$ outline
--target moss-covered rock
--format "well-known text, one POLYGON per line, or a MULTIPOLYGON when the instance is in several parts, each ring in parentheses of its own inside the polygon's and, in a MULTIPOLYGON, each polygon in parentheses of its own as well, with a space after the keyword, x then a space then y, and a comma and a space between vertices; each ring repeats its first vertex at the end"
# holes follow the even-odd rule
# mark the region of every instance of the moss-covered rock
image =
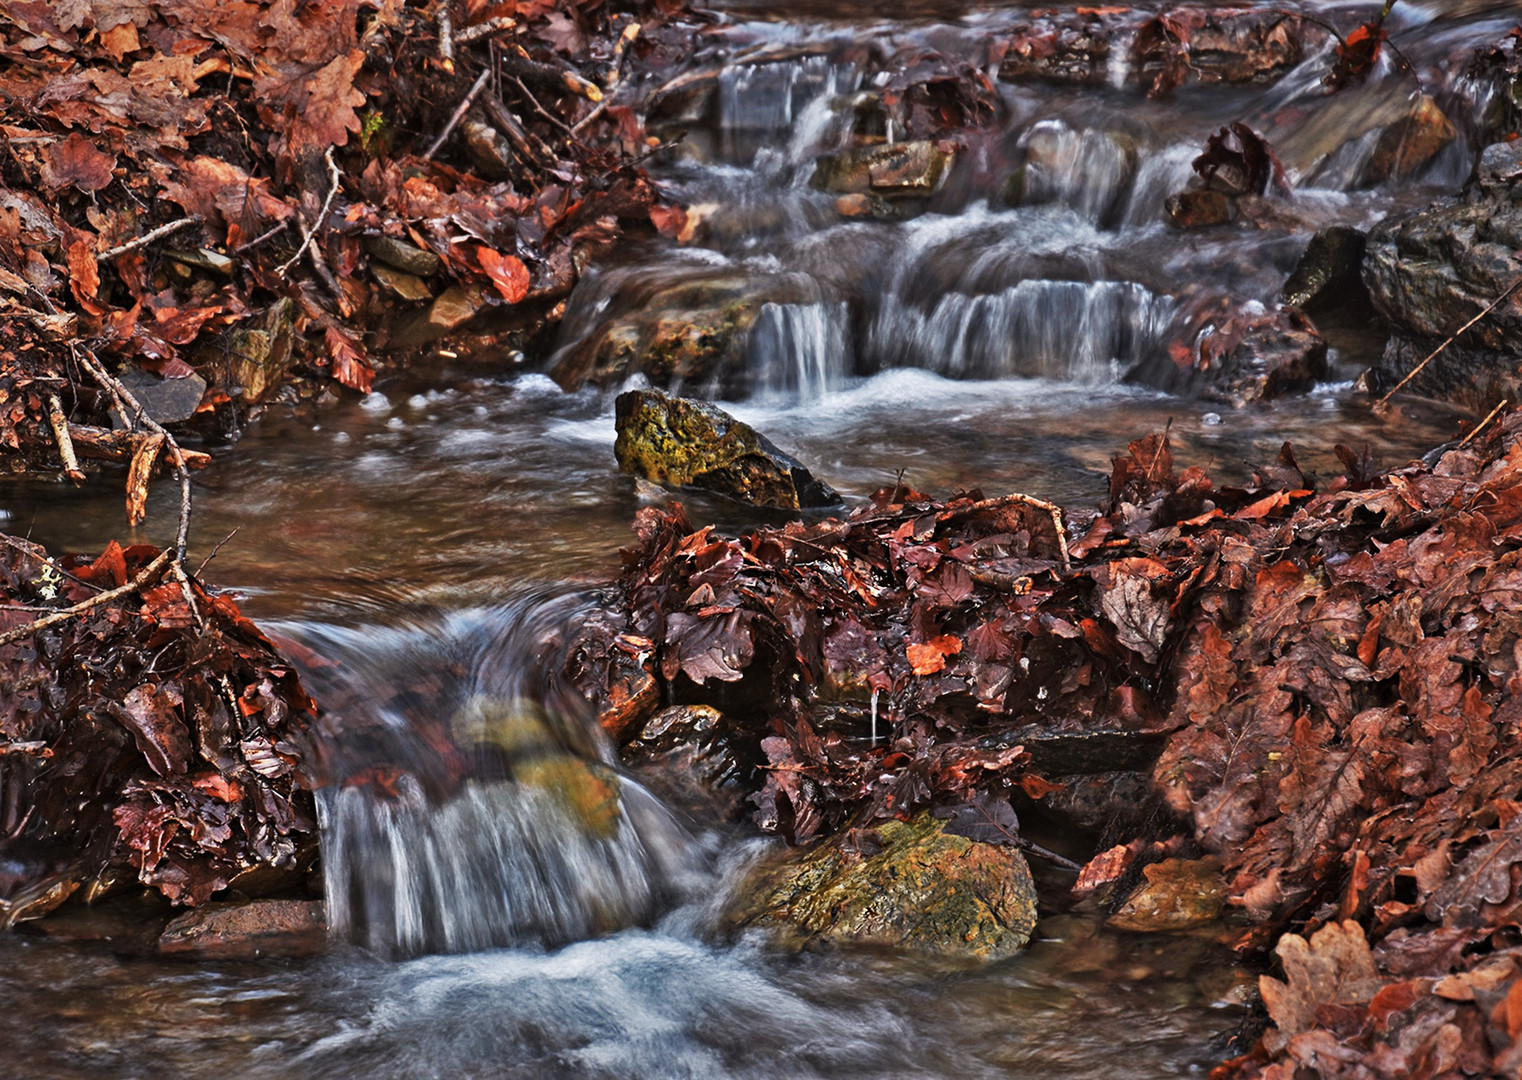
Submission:
POLYGON ((839 494, 756 431, 710 403, 672 397, 659 391, 639 390, 620 395, 616 402, 616 455, 621 469, 667 487, 695 487, 755 506, 792 510, 839 505, 839 494))
POLYGON ((874 829, 880 848, 872 853, 846 833, 759 870, 733 918, 738 925, 773 926, 797 942, 837 942, 890 946, 949 958, 996 959, 1013 954, 1027 944, 1036 922, 1036 893, 1028 866, 1017 848, 978 842, 946 832, 943 823, 926 810, 907 822, 890 821, 874 829))

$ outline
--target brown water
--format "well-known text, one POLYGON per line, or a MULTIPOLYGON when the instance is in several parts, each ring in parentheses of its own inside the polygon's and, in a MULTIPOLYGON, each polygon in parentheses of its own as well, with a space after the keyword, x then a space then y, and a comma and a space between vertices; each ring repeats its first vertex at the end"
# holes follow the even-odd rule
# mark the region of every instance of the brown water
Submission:
MULTIPOLYGON (((1475 148, 1462 144, 1406 185, 1344 192, 1334 169, 1296 194, 1302 225, 1180 237, 1155 222, 1157 208, 1214 127, 1242 115, 1268 115, 1317 82, 1324 56, 1269 88, 1187 90, 1162 103, 1125 91, 1002 87, 1010 119, 985 150, 988 164, 910 223, 839 222, 805 182, 810 157, 839 139, 826 100, 866 79, 836 55, 852 40, 956 42, 992 32, 1019 16, 1020 5, 905 8, 895 24, 861 3, 760 5, 733 0, 720 41, 808 44, 814 59, 725 68, 721 113, 663 173, 673 190, 716 207, 700 245, 635 251, 591 278, 571 301, 566 347, 636 303, 641 287, 711 275, 795 276, 817 300, 772 310, 752 352, 766 379, 734 408, 854 500, 898 478, 930 493, 1018 490, 1079 507, 1102 499, 1110 455, 1170 421, 1178 458, 1234 482, 1291 440, 1307 470, 1335 472, 1332 443, 1367 444, 1393 465, 1455 434, 1455 416, 1414 401, 1379 419, 1347 381, 1380 344, 1357 321, 1332 321, 1339 380, 1303 397, 1242 411, 1183 400, 1124 381, 1147 327, 1193 288, 1211 287, 1270 301, 1316 223, 1366 221, 1459 183, 1475 148), (1040 123, 1076 133, 1097 122, 1126 127, 1143 151, 1134 176, 1072 176, 1050 206, 998 209, 987 202, 1001 162, 1040 123), (1124 208, 1101 227, 1094 212, 1097 185, 1124 208)), ((714 906, 752 842, 692 826, 672 902, 654 924, 556 948, 531 944, 395 961, 346 947, 307 961, 188 964, 132 956, 109 944, 69 944, 17 934, 0 937, 0 1073, 40 1077, 1153 1077, 1205 1072, 1245 1017, 1242 973, 1209 937, 1143 937, 1100 930, 1090 917, 1062 913, 1061 878, 1048 875, 1048 908, 1032 950, 974 971, 940 970, 882 953, 780 956, 755 937, 730 942, 710 933, 714 906)), ((206 575, 240 596, 249 615, 347 662, 347 691, 385 699, 394 686, 473 656, 510 667, 521 662, 481 648, 528 612, 526 595, 560 595, 613 576, 634 509, 653 494, 615 472, 610 396, 563 393, 535 370, 548 356, 493 371, 423 370, 382 382, 374 395, 313 414, 272 410, 196 481, 194 552, 203 555, 230 535, 206 575)), ((169 541, 178 493, 160 483, 143 530, 124 530, 118 490, 8 481, 0 485, 0 525, 58 547, 94 551, 111 538, 169 541)), ((1480 108, 1447 59, 1509 27, 1513 4, 1478 4, 1447 20, 1436 4, 1398 6, 1397 39, 1454 110, 1480 108)), ((743 510, 692 499, 693 518, 744 527, 743 510)), ((500 690, 501 671, 480 662, 470 690, 500 690)), ((1346 21, 1371 5, 1304 5, 1346 21)))

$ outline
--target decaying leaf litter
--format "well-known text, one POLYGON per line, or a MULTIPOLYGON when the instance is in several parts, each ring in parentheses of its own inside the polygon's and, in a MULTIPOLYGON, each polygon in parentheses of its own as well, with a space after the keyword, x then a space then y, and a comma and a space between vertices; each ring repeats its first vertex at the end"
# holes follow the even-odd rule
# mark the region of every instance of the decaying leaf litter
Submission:
MULTIPOLYGON (((1522 423, 1508 414, 1474 442, 1388 474, 1347 450, 1347 475, 1316 485, 1286 452, 1247 488, 1219 489, 1197 468, 1175 473, 1165 434, 1137 442, 1116 462, 1104 513, 1060 515, 1026 497, 930 499, 897 485, 846 520, 792 525, 729 538, 690 525, 679 510, 642 512, 621 587, 628 621, 589 624, 569 671, 597 697, 648 701, 642 680, 719 706, 755 822, 797 841, 936 805, 957 827, 992 843, 1017 837, 1009 792, 1040 800, 1061 780, 1032 767, 1029 729, 1126 732, 1164 743, 1154 774, 1177 827, 1117 838, 1083 880, 1096 891, 1176 854, 1218 853, 1248 951, 1277 947, 1284 978, 1262 984, 1272 1029, 1220 1076, 1292 1075, 1296 1064, 1355 1075, 1514 1074, 1522 1012, 1514 939, 1522 846, 1515 842, 1517 635, 1513 581, 1522 423)), ((109 358, 169 379, 206 379, 191 415, 223 434, 294 369, 366 390, 378 348, 353 327, 411 302, 413 347, 490 307, 525 334, 551 316, 584 258, 642 219, 679 233, 683 212, 659 207, 636 162, 649 148, 634 113, 604 103, 636 23, 595 5, 486 4, 448 21, 400 3, 238 3, 211 8, 164 0, 106 12, 101 4, 8 3, 5 82, 8 195, 0 225, 3 444, 30 462, 77 471, 77 456, 134 463, 141 488, 163 444, 110 418, 115 386, 83 363, 109 358), (425 151, 364 160, 370 140, 413 142, 454 122, 477 168, 450 166, 425 151), (506 144, 500 179, 480 165, 506 144), (484 121, 454 110, 474 92, 484 121), (261 346, 232 335, 258 322, 261 346)), ((61 560, 10 542, 5 626, 116 594, 6 646, 5 832, 19 851, 45 826, 83 853, 66 867, 38 852, 8 891, 10 919, 135 878, 180 904, 200 903, 256 865, 299 874, 310 854, 311 814, 298 737, 316 713, 285 660, 228 602, 173 574, 156 550, 110 548, 96 560, 61 560), (112 776, 116 795, 71 818, 85 776, 112 776)), ((1176 59, 1192 28, 1157 21, 1157 93, 1198 70, 1176 59)), ((1264 175, 1253 132, 1230 131, 1207 147, 1207 170, 1234 153, 1264 175)), ((1348 79, 1374 60, 1376 26, 1343 44, 1348 79)), ((969 123, 962 114, 928 97, 923 123, 969 123)))

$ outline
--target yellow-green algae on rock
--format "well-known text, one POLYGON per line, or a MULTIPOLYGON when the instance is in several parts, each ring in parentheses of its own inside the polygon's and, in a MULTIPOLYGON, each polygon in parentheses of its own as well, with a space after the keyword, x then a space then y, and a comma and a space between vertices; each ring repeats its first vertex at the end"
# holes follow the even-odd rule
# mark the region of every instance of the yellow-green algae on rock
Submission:
POLYGON ((1036 922, 1036 892, 1027 863, 1018 848, 978 842, 946 832, 943 823, 926 810, 906 822, 892 821, 874 827, 880 850, 864 851, 842 834, 758 871, 740 904, 734 920, 741 925, 773 926, 797 943, 836 942, 889 946, 948 958, 995 959, 1011 955, 1027 944, 1036 922))

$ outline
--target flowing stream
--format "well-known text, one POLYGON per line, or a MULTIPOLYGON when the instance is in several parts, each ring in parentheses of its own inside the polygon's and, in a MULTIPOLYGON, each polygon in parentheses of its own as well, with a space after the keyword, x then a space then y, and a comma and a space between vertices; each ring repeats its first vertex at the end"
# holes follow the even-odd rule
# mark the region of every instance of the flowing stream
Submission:
MULTIPOLYGON (((1362 182, 1378 130, 1348 121, 1314 154, 1286 134, 1294 212, 1265 228, 1173 232, 1159 216, 1209 134, 1240 117, 1284 118, 1327 70, 1324 48, 1274 84, 1186 88, 1149 101, 1115 67, 1110 85, 1080 88, 995 82, 1006 115, 916 216, 842 219, 832 196, 808 185, 816 156, 846 145, 856 99, 879 78, 872 59, 914 44, 956 54, 1028 15, 1022 6, 904 5, 894 20, 852 1, 718 4, 712 104, 653 172, 703 219, 691 244, 636 244, 587 276, 571 298, 556 355, 401 373, 364 398, 318 411, 273 408, 196 482, 195 551, 217 554, 205 576, 234 592, 250 616, 338 664, 309 673, 318 700, 368 733, 328 747, 341 776, 404 760, 399 798, 378 802, 357 785, 323 792, 325 883, 335 948, 311 960, 177 963, 138 954, 123 943, 74 943, 23 933, 0 936, 0 1047, 8 1074, 42 1077, 959 1077, 1152 1077, 1202 1073, 1227 1053, 1253 974, 1234 967, 1218 935, 1151 937, 1115 933, 1064 909, 1058 875, 1033 948, 1010 961, 966 971, 879 953, 779 954, 761 936, 719 933, 724 894, 763 841, 670 810, 629 775, 546 675, 559 633, 617 572, 634 510, 655 495, 615 470, 611 391, 563 391, 542 372, 675 290, 744 290, 765 299, 745 340, 741 378, 678 387, 717 396, 853 501, 900 477, 922 492, 1017 490, 1074 506, 1103 499, 1110 458, 1130 440, 1170 424, 1179 460, 1238 482, 1290 440, 1308 472, 1336 473, 1332 443, 1364 444, 1395 465, 1454 435, 1455 413, 1412 401, 1377 419, 1349 382, 1383 344, 1358 317, 1326 317, 1335 377, 1307 394, 1241 410, 1162 394, 1143 379, 1186 306, 1214 290, 1269 303, 1318 225, 1364 224, 1460 185, 1477 149, 1468 141, 1484 95, 1460 76, 1462 56, 1515 22, 1513 4, 1399 4, 1392 33, 1461 134, 1415 175, 1371 186, 1362 182), (584 771, 618 807, 612 818, 490 769, 492 753, 526 748, 537 769, 584 771), (472 776, 441 804, 429 794, 451 775, 432 729, 479 754, 472 776), (998 196, 1011 163, 1039 155, 1052 165, 1027 175, 1017 200, 998 196)), ((0 527, 61 548, 92 551, 125 533, 117 488, 0 483, 0 527)), ((170 541, 178 493, 158 484, 140 540, 170 541)), ((693 497, 691 517, 738 529, 754 520, 736 506, 693 497)), ((1302 4, 1322 14, 1375 11, 1378 4, 1302 4)), ((1394 76, 1370 87, 1387 96, 1410 88, 1394 76)))

